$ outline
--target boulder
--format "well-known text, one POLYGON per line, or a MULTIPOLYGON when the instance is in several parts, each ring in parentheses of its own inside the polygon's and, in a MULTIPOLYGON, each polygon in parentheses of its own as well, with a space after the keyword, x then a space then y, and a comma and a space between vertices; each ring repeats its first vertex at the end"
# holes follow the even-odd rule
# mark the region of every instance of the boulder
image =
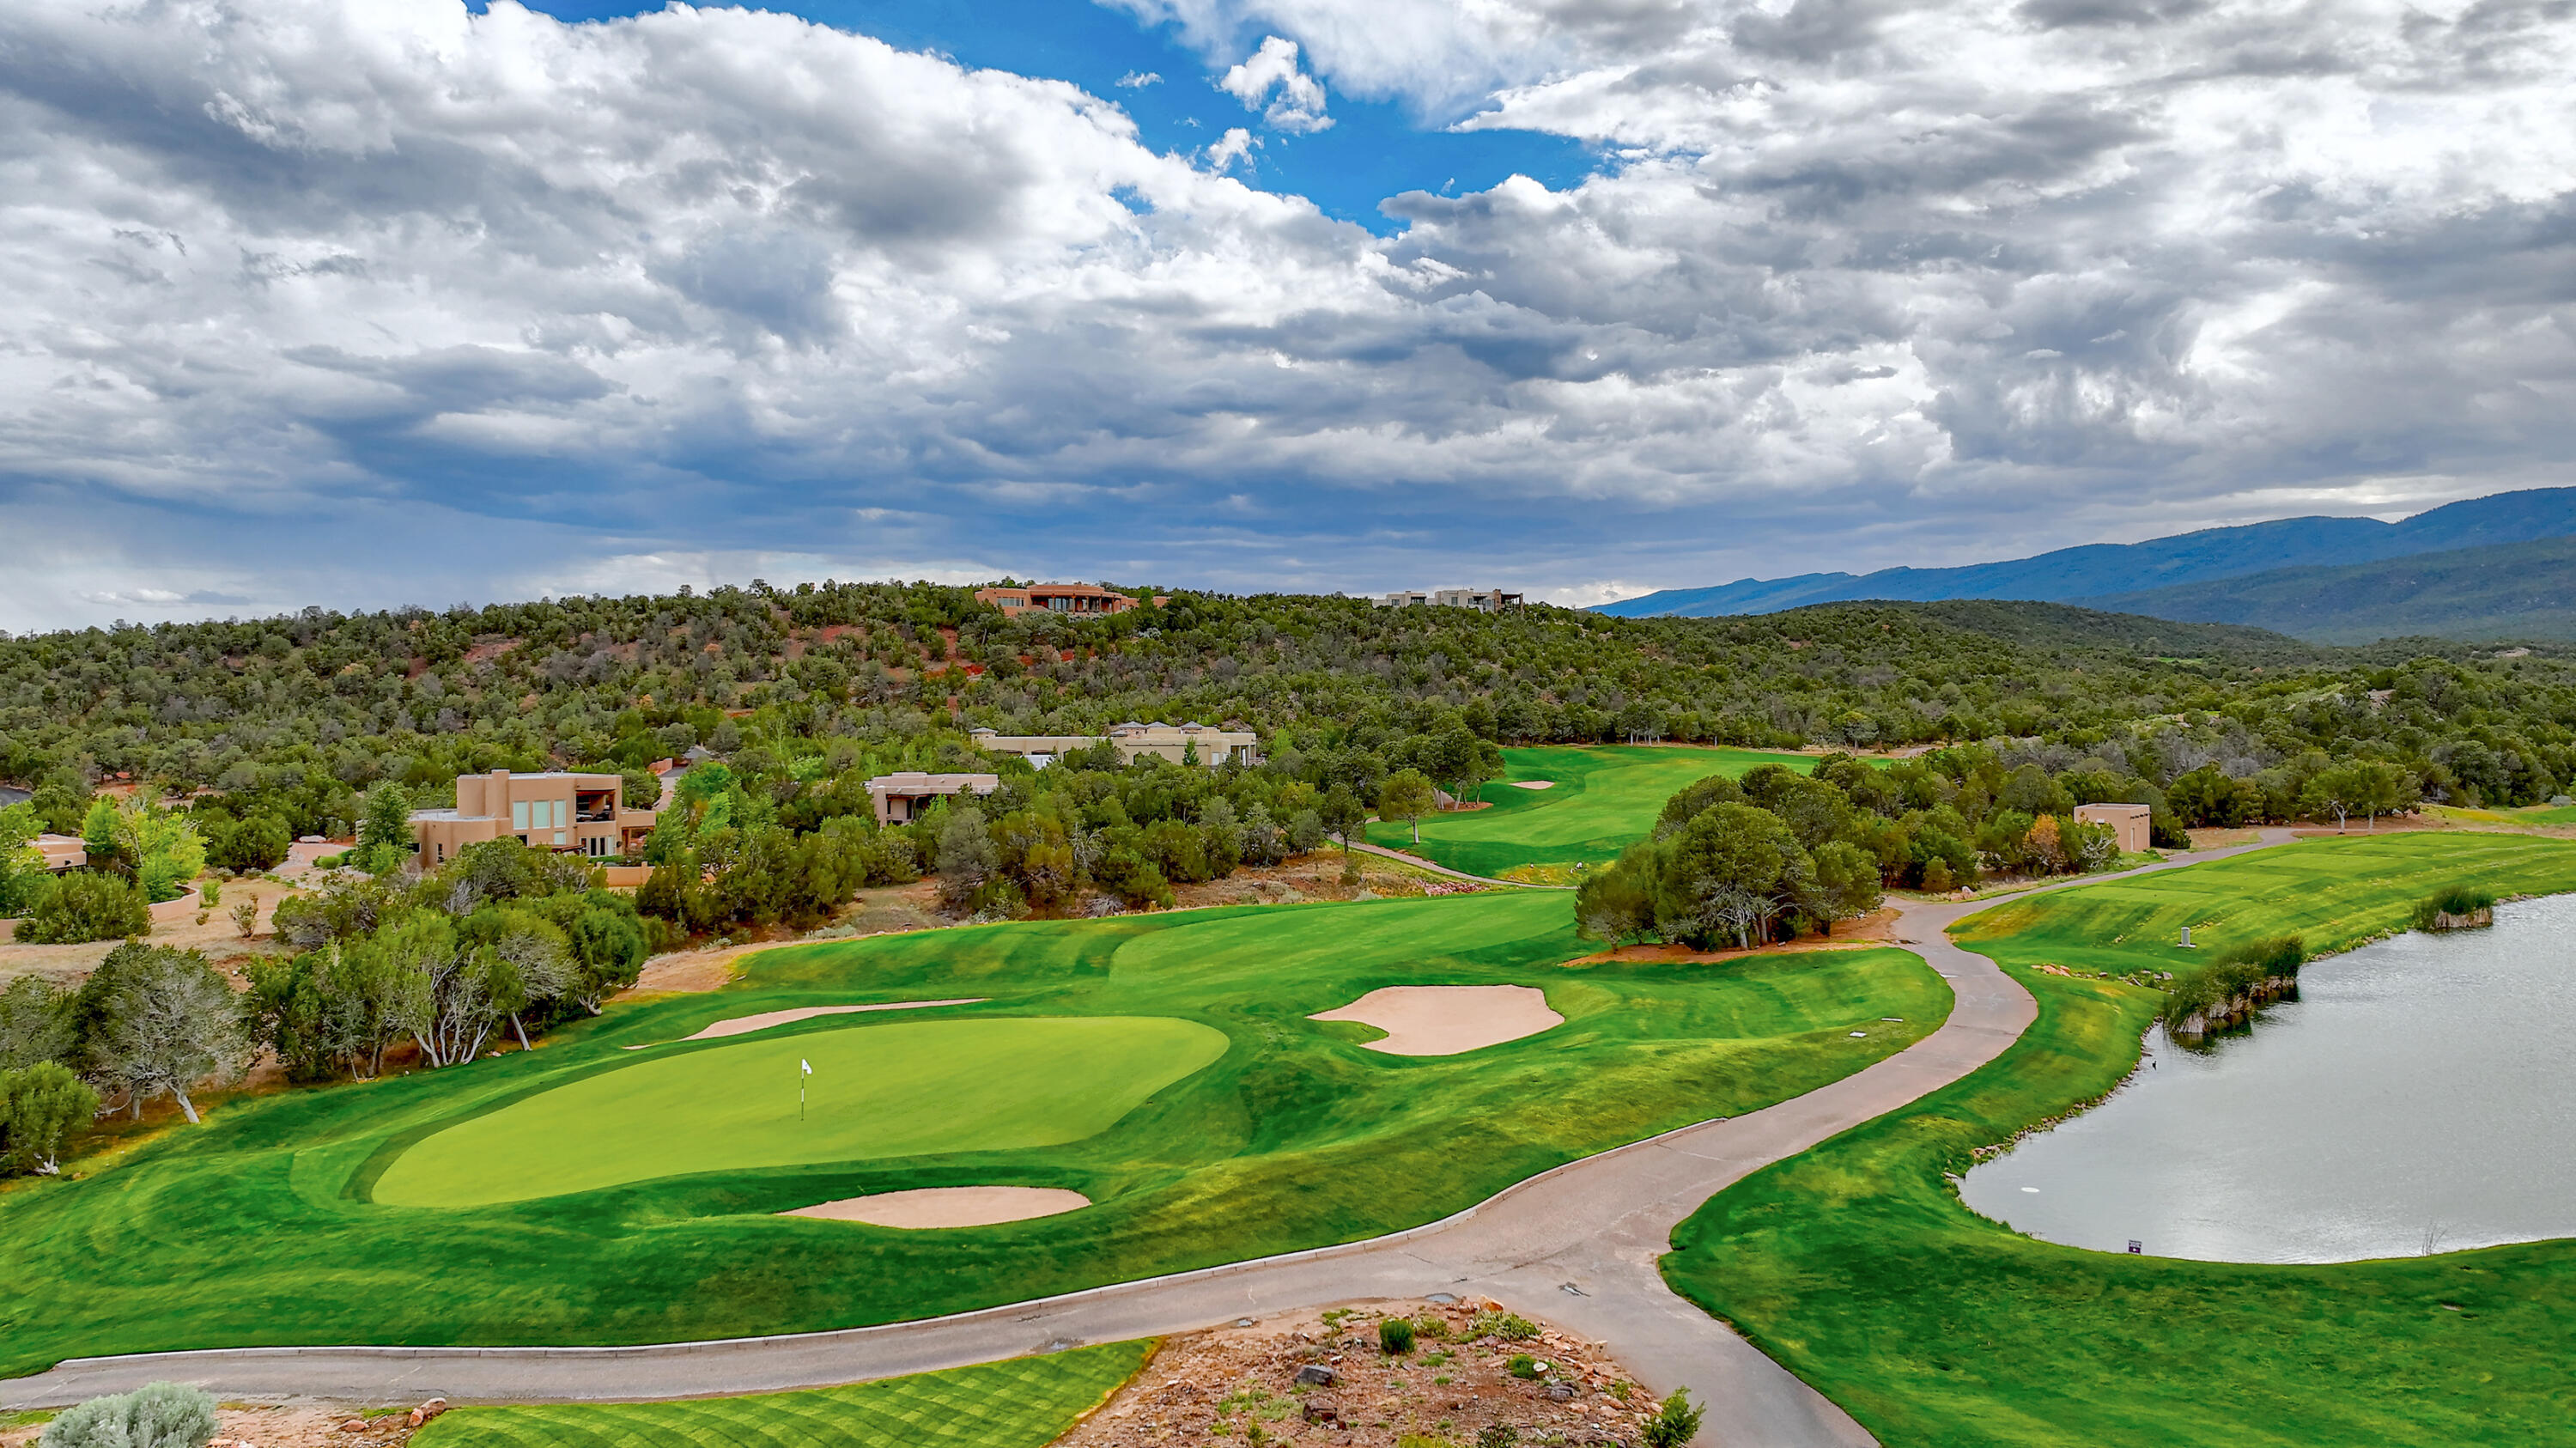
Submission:
POLYGON ((1572 1400, 1576 1394, 1574 1387, 1570 1384, 1562 1381, 1551 1381, 1546 1388, 1546 1397, 1552 1401, 1563 1402, 1572 1400))
POLYGON ((1297 1384, 1314 1386, 1329 1387, 1338 1385, 1340 1379, 1337 1370, 1322 1364, 1309 1364, 1299 1370, 1294 1380, 1297 1384))
POLYGON ((339 1425, 338 1431, 346 1433, 361 1433, 367 1431, 369 1425, 364 1418, 350 1418, 339 1425))
POLYGON ((1301 1410, 1305 1422, 1312 1424, 1337 1425, 1340 1421, 1337 1402, 1332 1398, 1316 1396, 1305 1399, 1301 1410))
POLYGON ((433 1398, 415 1407, 408 1415, 408 1425, 412 1428, 416 1429, 445 1411, 447 1404, 445 1398, 433 1398))

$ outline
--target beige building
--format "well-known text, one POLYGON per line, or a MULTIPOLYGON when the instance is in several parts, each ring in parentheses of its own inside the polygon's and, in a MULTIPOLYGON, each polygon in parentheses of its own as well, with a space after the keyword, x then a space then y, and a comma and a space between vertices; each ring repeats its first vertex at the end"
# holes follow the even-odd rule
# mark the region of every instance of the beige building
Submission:
MULTIPOLYGON (((989 587, 977 590, 976 600, 999 608, 1006 616, 1015 617, 1024 612, 1041 611, 1077 616, 1099 616, 1124 612, 1140 606, 1140 600, 1131 595, 1089 584, 1049 583, 1010 587, 989 587)), ((1169 600, 1159 596, 1153 600, 1158 607, 1169 600)))
POLYGON ((1212 768, 1234 759, 1248 765, 1258 763, 1258 735, 1249 731, 1228 731, 1194 723, 1175 726, 1157 721, 1151 724, 1127 722, 1114 727, 1104 736, 1006 736, 988 728, 970 731, 976 742, 986 750, 1019 754, 1041 768, 1067 752, 1091 748, 1106 740, 1116 747, 1122 764, 1132 764, 1140 756, 1151 755, 1181 764, 1195 746, 1198 764, 1212 768))
POLYGON ((1375 607, 1395 607, 1426 606, 1471 608, 1487 612, 1498 612, 1506 608, 1521 606, 1524 595, 1496 589, 1438 589, 1426 592, 1398 590, 1381 595, 1371 601, 1375 607))
POLYGON ((2124 852, 2146 851, 2150 846, 2151 811, 2149 806, 2138 804, 2098 803, 2076 806, 2074 817, 2078 823, 2106 825, 2113 829, 2120 850, 2124 852))
POLYGON ((32 843, 42 857, 46 870, 57 873, 84 866, 87 862, 86 843, 82 837, 46 833, 37 835, 32 843))
POLYGON ((929 800, 969 792, 978 796, 988 795, 1000 787, 1000 778, 993 774, 933 774, 917 771, 906 771, 870 779, 866 784, 880 826, 908 823, 926 810, 929 800))
POLYGON ((499 769, 486 774, 458 776, 456 808, 414 811, 410 819, 423 866, 433 868, 454 858, 465 845, 507 836, 533 847, 603 858, 640 853, 657 817, 656 811, 627 809, 621 803, 623 780, 619 775, 562 772, 520 773, 499 769))

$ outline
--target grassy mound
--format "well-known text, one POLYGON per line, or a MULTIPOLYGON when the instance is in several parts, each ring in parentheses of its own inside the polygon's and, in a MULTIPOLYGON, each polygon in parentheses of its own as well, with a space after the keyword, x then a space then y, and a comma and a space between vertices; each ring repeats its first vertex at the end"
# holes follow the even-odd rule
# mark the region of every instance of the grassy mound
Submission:
MULTIPOLYGON (((721 992, 620 1006, 527 1052, 365 1085, 298 1090, 225 1108, 204 1129, 171 1131, 88 1180, 32 1181, 0 1194, 0 1371, 23 1371, 71 1354, 291 1343, 611 1343, 812 1330, 931 1315, 1371 1235, 1439 1218, 1549 1166, 1714 1115, 1737 1115, 1837 1079, 1907 1045, 1947 1014, 1944 984, 1910 954, 1889 950, 1762 956, 1720 965, 1562 965, 1586 953, 1562 893, 1497 894, 1000 925, 804 945, 751 956, 744 982, 721 992), (1228 1049, 1091 1135, 1045 1147, 924 1141, 921 1154, 704 1170, 522 1201, 428 1211, 367 1200, 409 1151, 548 1094, 635 1071, 628 1044, 671 1041, 714 1021, 769 1009, 960 996, 991 997, 947 1016, 953 1022, 1156 1017, 1222 1035, 1228 1049), (1369 1027, 1306 1020, 1385 985, 1538 985, 1564 1026, 1457 1057, 1405 1058, 1363 1048, 1369 1027), (900 1189, 1020 1184, 1081 1191, 1098 1205, 1060 1216, 930 1234, 772 1215, 791 1208, 900 1189)), ((724 1061, 745 1048, 797 1055, 937 1024, 840 1015, 784 1025, 743 1041, 656 1049, 645 1062, 724 1061)), ((585 1132, 619 1130, 612 1115, 557 1117, 511 1150, 586 1153, 585 1132)), ((1096 1084, 1060 1073, 1050 1089, 1079 1094, 1096 1084)), ((485 1179, 479 1162, 454 1161, 460 1182, 485 1179)))
POLYGON ((443 1414, 413 1437, 416 1448, 941 1448, 1044 1448, 1111 1395, 1144 1365, 1148 1344, 1134 1341, 829 1389, 657 1403, 466 1407, 443 1414))
POLYGON ((2563 1363, 2576 1331, 2576 1242, 2541 1243, 2430 1258, 2319 1266, 2221 1264, 2089 1252, 2023 1238, 1964 1209, 1943 1176, 1966 1170, 1971 1152, 2107 1093, 2130 1071, 2159 994, 2113 980, 2071 979, 2028 969, 2048 961, 2120 974, 2168 947, 2185 921, 2235 941, 2296 933, 2330 951, 2398 928, 2427 888, 2465 879, 2531 892, 2576 889, 2576 844, 2509 836, 2415 835, 2314 842, 2166 874, 2036 897, 1973 917, 1958 936, 2006 966, 2040 1001, 2038 1023, 1999 1060, 1966 1080, 1722 1192, 1677 1231, 1667 1279, 1841 1404, 1887 1445, 2274 1445, 2309 1448, 2576 1442, 2576 1402, 2563 1363))
POLYGON ((623 1065, 546 1090, 428 1136, 396 1158, 369 1193, 376 1203, 433 1207, 483 1206, 692 1173, 1061 1144, 1098 1134, 1163 1087, 1224 1055, 1226 1035, 1198 1022, 1146 1017, 1085 1017, 856 1024, 796 1037, 722 1046, 623 1065), (812 1063, 805 1109, 799 1107, 800 1070, 812 1063))
POLYGON ((1814 767, 1814 756, 1735 749, 1552 746, 1503 750, 1506 776, 1481 789, 1487 809, 1425 817, 1420 823, 1421 843, 1414 845, 1412 829, 1400 821, 1373 825, 1366 836, 1373 843, 1413 852, 1454 869, 1495 878, 1517 867, 1606 862, 1651 829, 1666 799, 1691 783, 1714 773, 1737 777, 1761 763, 1780 763, 1804 773, 1814 767), (1543 791, 1520 789, 1509 781, 1552 780, 1553 787, 1543 791))

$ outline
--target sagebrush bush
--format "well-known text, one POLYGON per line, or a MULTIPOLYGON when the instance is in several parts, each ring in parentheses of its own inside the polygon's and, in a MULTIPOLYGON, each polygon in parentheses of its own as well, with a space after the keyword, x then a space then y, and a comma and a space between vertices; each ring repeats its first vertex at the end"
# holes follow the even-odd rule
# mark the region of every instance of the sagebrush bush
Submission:
POLYGON ((1662 1405, 1656 1416, 1644 1425, 1640 1437, 1643 1448, 1685 1448, 1698 1434, 1705 1412, 1705 1406, 1691 1403, 1686 1389, 1677 1389, 1662 1405))
POLYGON ((1401 1318, 1386 1318, 1378 1323, 1378 1339, 1382 1351, 1391 1355, 1407 1353, 1413 1350, 1415 1343, 1415 1330, 1411 1321, 1401 1318))
POLYGON ((215 1399, 201 1390, 170 1383, 154 1383, 129 1393, 91 1399, 60 1414, 45 1426, 38 1448, 206 1448, 217 1427, 215 1399))

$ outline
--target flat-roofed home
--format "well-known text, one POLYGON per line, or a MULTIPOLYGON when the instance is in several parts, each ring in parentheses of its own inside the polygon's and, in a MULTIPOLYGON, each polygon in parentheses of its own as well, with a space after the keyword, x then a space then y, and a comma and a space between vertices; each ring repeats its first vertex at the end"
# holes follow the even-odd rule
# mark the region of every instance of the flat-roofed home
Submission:
POLYGON ((1434 606, 1471 608, 1487 612, 1498 612, 1506 608, 1517 607, 1523 603, 1523 595, 1496 589, 1441 589, 1432 591, 1431 601, 1434 606))
POLYGON ((2096 803, 2077 806, 2073 815, 2079 823, 2107 825, 2113 828, 2119 849, 2125 853, 2145 851, 2150 847, 2151 809, 2144 804, 2096 803))
POLYGON ((1105 736, 1007 736, 986 728, 970 732, 977 743, 987 750, 1020 754, 1040 768, 1071 751, 1091 748, 1106 740, 1116 747, 1122 764, 1131 764, 1140 756, 1151 755, 1177 763, 1187 763, 1194 749, 1197 764, 1213 768, 1236 758, 1247 765, 1259 762, 1257 733, 1223 730, 1196 723, 1175 726, 1159 721, 1149 724, 1130 721, 1113 727, 1105 736))
POLYGON ((423 864, 433 868, 451 859, 467 844, 512 836, 530 847, 604 858, 640 853, 657 817, 657 811, 628 809, 622 803, 623 778, 616 774, 494 771, 456 778, 456 808, 413 811, 410 819, 423 864))
POLYGON ((38 835, 32 842, 39 852, 48 871, 58 873, 87 865, 86 841, 81 837, 46 833, 38 835))
POLYGON ((923 813, 932 799, 970 792, 976 796, 988 795, 1000 787, 999 775, 983 773, 932 774, 919 771, 905 771, 870 779, 866 784, 880 826, 908 823, 923 813))
POLYGON ((1069 583, 1051 583, 1009 587, 980 588, 974 596, 979 601, 999 608, 1005 615, 1015 617, 1024 612, 1041 611, 1080 616, 1094 616, 1121 613, 1139 606, 1139 600, 1131 595, 1089 584, 1069 583))

